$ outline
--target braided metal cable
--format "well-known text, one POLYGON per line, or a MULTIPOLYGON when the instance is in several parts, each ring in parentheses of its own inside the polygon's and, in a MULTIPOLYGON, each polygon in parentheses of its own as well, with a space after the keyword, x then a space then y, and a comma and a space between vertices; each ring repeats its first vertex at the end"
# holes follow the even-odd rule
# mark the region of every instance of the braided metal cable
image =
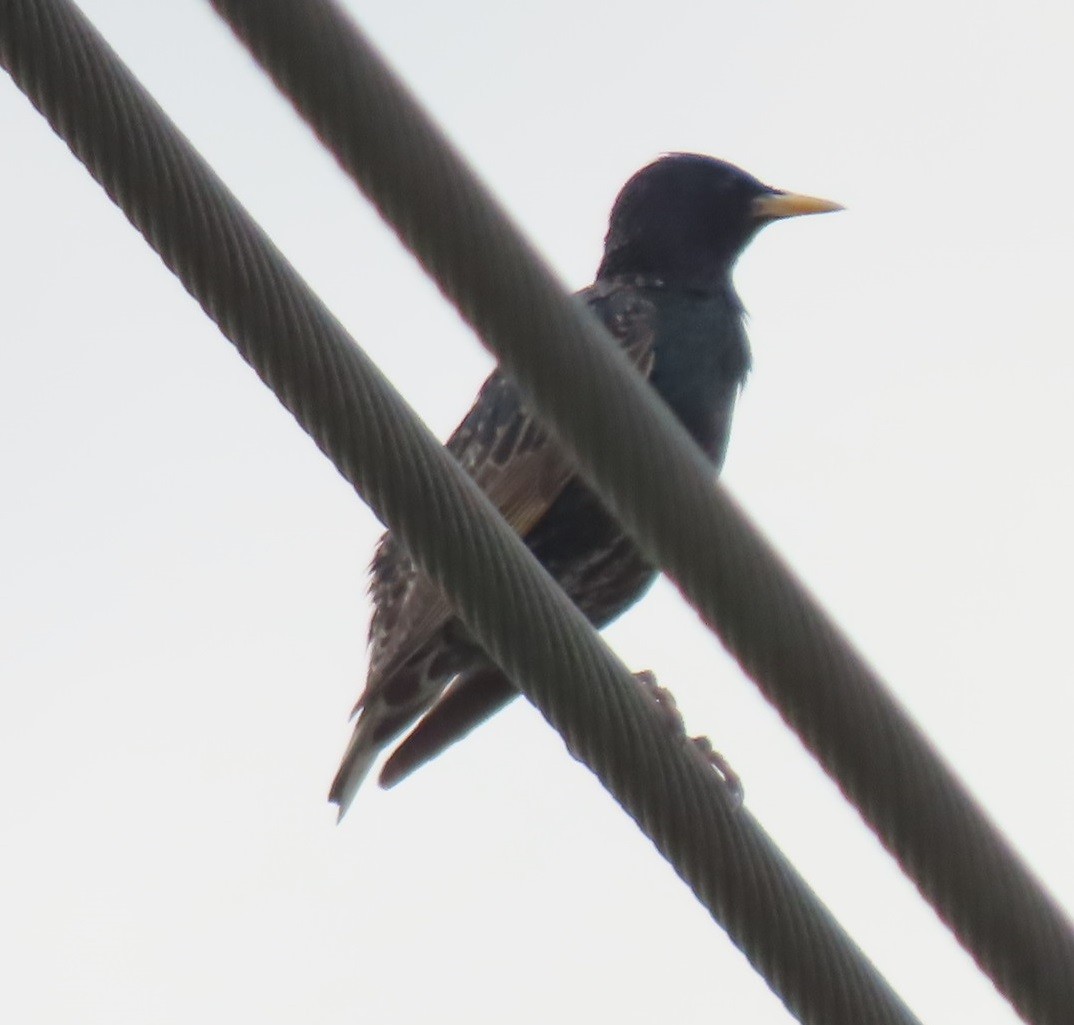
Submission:
POLYGON ((735 805, 694 747, 673 736, 629 674, 470 481, 324 307, 69 0, 0 0, 0 62, 250 364, 451 599, 476 635, 659 848, 796 1016, 816 1025, 909 1024, 916 1020, 790 866, 749 813, 735 805))
POLYGON ((665 569, 843 790, 978 963, 1028 1020, 1066 1023, 1074 1013, 1074 928, 872 670, 721 488, 711 486, 711 469, 670 413, 629 369, 600 326, 566 301, 564 291, 360 32, 330 0, 211 0, 446 293, 511 372, 630 531, 665 569))

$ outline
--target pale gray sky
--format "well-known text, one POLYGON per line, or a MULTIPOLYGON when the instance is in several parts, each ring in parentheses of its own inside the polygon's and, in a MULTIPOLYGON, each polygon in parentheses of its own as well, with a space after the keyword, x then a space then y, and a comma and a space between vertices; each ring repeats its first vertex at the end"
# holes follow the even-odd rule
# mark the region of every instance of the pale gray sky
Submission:
MULTIPOLYGON (((364 673, 364 571, 379 525, 8 81, 0 89, 4 342, 0 347, 0 463, 6 484, 0 533, 0 672, 6 704, 0 727, 2 1020, 27 1022, 541 1022, 567 1020, 784 1023, 791 1019, 669 868, 532 710, 520 703, 396 792, 363 791, 341 829, 325 799, 364 673)), ((847 213, 768 228, 737 272, 756 358, 731 442, 725 481, 873 661, 1059 899, 1074 908, 1074 821, 1069 794, 1069 613, 1074 546, 1072 302, 1074 153, 1068 129, 1074 16, 1066 3, 809 4, 381 3, 348 5, 572 287, 591 280, 612 198, 629 173, 662 151, 692 149, 731 159, 775 185, 841 200, 847 213)), ((83 8, 358 339, 441 436, 458 421, 490 361, 204 2, 83 0, 83 8)), ((742 775, 750 807, 923 1020, 1005 1025, 1017 1020, 693 613, 665 585, 606 633, 630 666, 652 669, 742 775)))

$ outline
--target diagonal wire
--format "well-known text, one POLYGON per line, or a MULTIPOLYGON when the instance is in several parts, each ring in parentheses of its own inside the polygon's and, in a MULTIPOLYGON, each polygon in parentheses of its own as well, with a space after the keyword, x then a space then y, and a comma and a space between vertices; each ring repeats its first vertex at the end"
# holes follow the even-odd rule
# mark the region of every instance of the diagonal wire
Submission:
POLYGON ((916 1020, 803 882, 748 812, 735 806, 693 747, 673 737, 625 669, 467 477, 434 439, 69 0, 0 0, 0 62, 250 364, 445 592, 486 647, 650 837, 795 1015, 816 1025, 910 1025, 916 1020))
POLYGON ((1074 1014, 1074 928, 874 672, 722 489, 711 485, 711 468, 674 418, 632 371, 600 327, 567 301, 562 288, 353 23, 329 0, 211 0, 498 358, 502 360, 625 525, 673 579, 839 785, 976 961, 1027 1020, 1066 1023, 1074 1014))

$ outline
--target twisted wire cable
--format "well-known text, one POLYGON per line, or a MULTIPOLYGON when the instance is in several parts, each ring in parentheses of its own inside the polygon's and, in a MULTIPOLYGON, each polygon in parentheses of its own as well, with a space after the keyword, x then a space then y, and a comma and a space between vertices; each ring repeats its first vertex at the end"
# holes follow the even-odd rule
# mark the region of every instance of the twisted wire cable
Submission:
POLYGON ((673 736, 631 676, 457 465, 435 440, 69 0, 0 0, 0 63, 281 401, 444 591, 477 637, 641 827, 797 1017, 810 1023, 911 1025, 915 1019, 746 811, 736 805, 694 747, 673 736))
POLYGON ((567 301, 563 289, 357 28, 330 0, 211 0, 475 330, 515 377, 529 399, 575 456, 579 466, 650 556, 664 568, 834 779, 977 962, 1028 1020, 1064 1023, 1074 1017, 1074 931, 1070 922, 870 667, 746 518, 722 487, 712 488, 710 467, 674 418, 628 366, 600 326, 567 301))

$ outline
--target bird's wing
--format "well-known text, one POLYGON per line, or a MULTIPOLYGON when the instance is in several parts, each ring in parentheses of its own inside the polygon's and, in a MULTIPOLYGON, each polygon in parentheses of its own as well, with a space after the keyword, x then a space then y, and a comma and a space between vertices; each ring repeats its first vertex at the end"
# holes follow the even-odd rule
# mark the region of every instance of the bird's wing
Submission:
MULTIPOLYGON (((516 385, 497 368, 486 381, 470 411, 445 445, 517 533, 526 533, 556 497, 572 473, 568 462, 521 403, 516 385)), ((418 570, 400 543, 389 533, 382 538, 372 565, 371 592, 374 608, 370 631, 370 666, 368 686, 360 705, 381 686, 389 686, 394 674, 452 618, 452 610, 434 583, 418 570)))
MULTIPOLYGON (((524 537, 550 507, 574 472, 569 461, 524 404, 515 383, 497 368, 485 382, 472 408, 445 445, 518 535, 524 537)), ((370 591, 374 607, 370 630, 370 665, 366 690, 356 708, 361 709, 454 615, 437 587, 419 571, 403 548, 389 532, 382 538, 373 561, 370 591)), ((591 307, 617 339, 638 370, 647 377, 653 365, 655 330, 655 308, 634 282, 601 281, 576 295, 591 307)))
MULTIPOLYGON (((374 608, 370 631, 370 659, 366 687, 354 710, 358 718, 329 795, 344 814, 380 749, 434 706, 453 675, 466 667, 468 657, 464 632, 451 641, 444 633, 452 630, 453 612, 436 585, 420 572, 403 546, 388 532, 380 541, 373 561, 370 587, 374 608)), ((447 443, 447 448, 488 496, 515 531, 524 537, 546 512, 573 474, 572 467, 524 405, 515 384, 498 370, 488 378, 471 410, 447 443)), ((655 307, 632 282, 602 282, 579 294, 618 339, 636 366, 647 376, 651 373, 655 343, 655 307)), ((452 721, 448 733, 466 732, 466 723, 452 721)), ((468 704, 465 719, 476 714, 468 704)))
MULTIPOLYGON (((382 538, 373 560, 371 587, 374 610, 370 630, 370 659, 366 687, 355 709, 358 718, 329 795, 343 815, 381 748, 434 706, 452 677, 467 666, 468 656, 464 631, 453 640, 444 635, 453 630, 453 612, 436 585, 419 571, 403 546, 389 533, 382 538)), ((497 369, 486 382, 476 402, 446 446, 487 495, 516 532, 524 537, 548 510, 573 474, 572 466, 524 405, 516 385, 497 369)), ((655 342, 655 309, 633 282, 603 282, 579 294, 619 340, 635 365, 648 377, 652 367, 655 342)), ((463 721, 451 716, 447 733, 456 736, 468 729, 476 713, 469 703, 463 721)), ((422 762, 423 744, 416 744, 415 753, 422 762)), ((440 737, 437 746, 452 739, 440 737)))

